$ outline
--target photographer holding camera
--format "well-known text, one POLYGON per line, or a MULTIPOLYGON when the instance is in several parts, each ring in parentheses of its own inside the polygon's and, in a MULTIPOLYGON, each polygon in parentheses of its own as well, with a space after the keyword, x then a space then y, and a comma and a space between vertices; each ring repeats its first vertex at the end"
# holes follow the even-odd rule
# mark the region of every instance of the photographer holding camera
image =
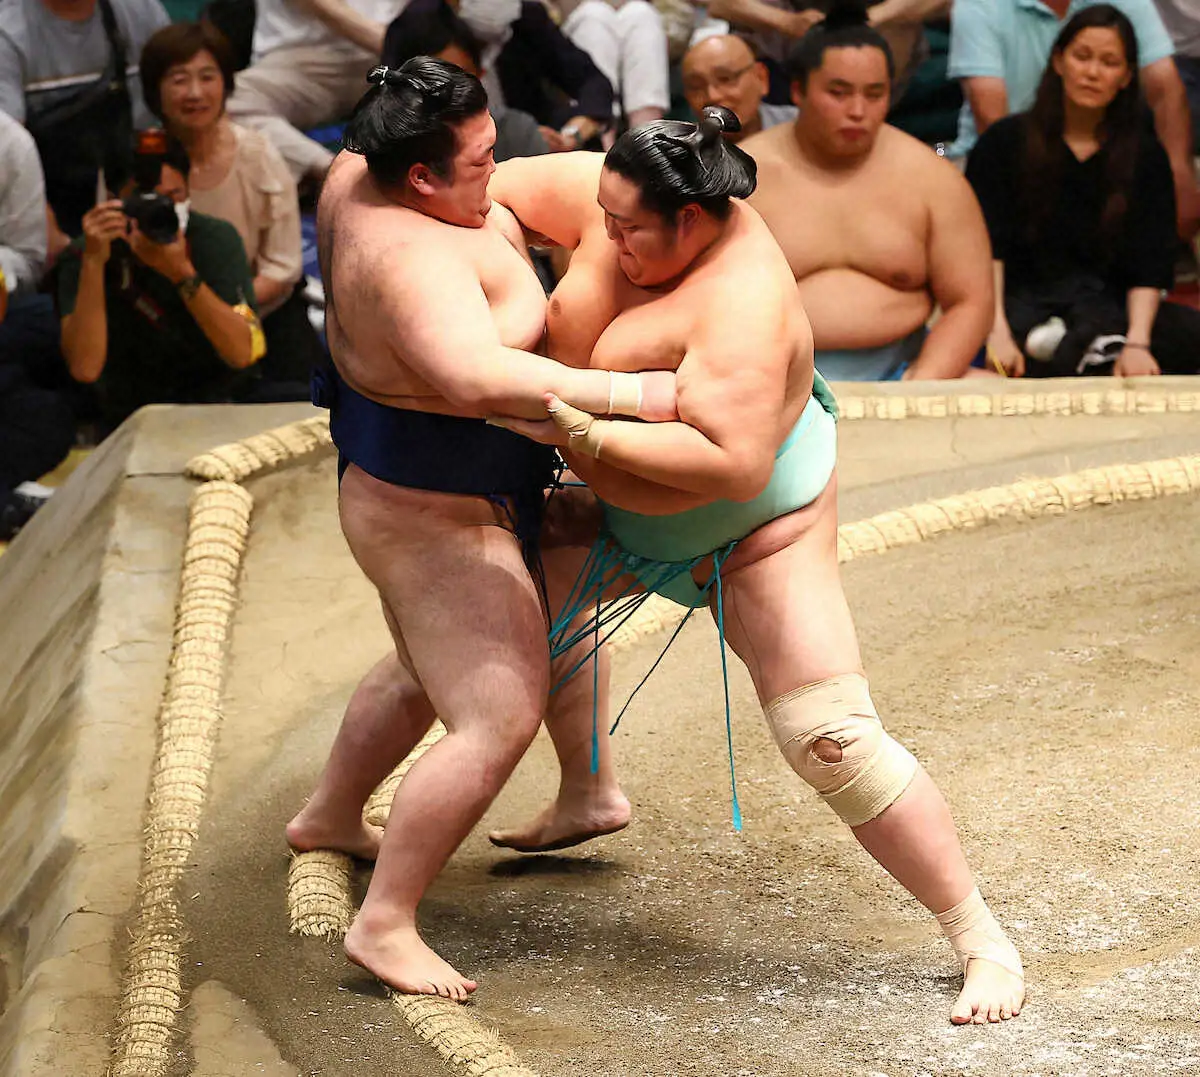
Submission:
POLYGON ((145 404, 231 402, 245 399, 259 377, 255 364, 264 352, 263 336, 254 307, 253 279, 239 235, 230 223, 189 211, 188 188, 189 160, 182 146, 159 131, 141 132, 135 166, 137 188, 123 200, 103 200, 83 216, 83 236, 71 245, 61 264, 58 291, 63 353, 73 378, 83 383, 97 382, 106 432, 145 404))

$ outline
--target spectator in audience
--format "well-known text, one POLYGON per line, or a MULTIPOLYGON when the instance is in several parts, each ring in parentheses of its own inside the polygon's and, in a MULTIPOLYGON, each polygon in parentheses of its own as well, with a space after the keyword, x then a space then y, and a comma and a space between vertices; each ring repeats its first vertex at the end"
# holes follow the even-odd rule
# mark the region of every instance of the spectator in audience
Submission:
POLYGON ((61 262, 58 286, 63 352, 72 376, 82 383, 98 383, 105 427, 111 429, 144 404, 223 402, 245 399, 259 372, 254 365, 265 350, 255 310, 253 281, 239 236, 231 224, 189 210, 188 155, 176 139, 168 139, 163 153, 149 167, 159 175, 155 192, 173 201, 178 223, 173 237, 154 240, 124 212, 122 200, 103 201, 83 216, 84 235, 73 243, 61 262))
MULTIPOLYGON (((364 91, 366 73, 379 53, 378 43, 371 49, 323 19, 317 3, 306 0, 256 0, 257 13, 253 41, 253 64, 237 74, 236 87, 228 101, 228 112, 235 121, 265 134, 286 161, 296 182, 320 182, 333 161, 333 153, 303 133, 304 129, 332 123, 347 116, 364 91)), ((374 26, 384 26, 403 5, 403 0, 338 0, 350 18, 374 26)))
MULTIPOLYGON (((966 101, 961 112, 958 138, 949 154, 960 157, 970 153, 978 134, 1004 116, 1031 108, 1054 43, 1065 19, 1101 0, 1046 0, 1034 3, 1023 0, 955 0, 948 74, 961 81, 966 101)), ((1158 135, 1170 158, 1176 192, 1178 230, 1186 239, 1200 223, 1200 198, 1192 158, 1192 138, 1186 91, 1172 57, 1173 44, 1151 0, 1114 0, 1114 6, 1129 18, 1136 32, 1141 67, 1139 79, 1153 113, 1158 135)))
MULTIPOLYGON (((465 23, 449 10, 402 13, 393 23, 393 30, 389 32, 390 48, 385 52, 389 66, 399 67, 413 57, 427 55, 452 63, 478 78, 482 75, 482 47, 465 23)), ((489 109, 496 125, 496 141, 492 156, 497 163, 516 157, 534 156, 548 152, 548 147, 535 119, 528 114, 489 100, 489 109)))
MULTIPOLYGON (((494 80, 488 94, 493 98, 496 84, 506 106, 532 114, 538 122, 551 151, 582 149, 611 125, 613 113, 613 87, 586 52, 567 39, 552 20, 547 9, 535 0, 519 4, 519 17, 510 24, 508 38, 494 51, 494 80)), ((403 17, 395 30, 389 29, 382 60, 390 65, 392 52, 402 52, 403 17)), ((452 7, 443 0, 411 0, 403 15, 452 7)))
POLYGON ((620 109, 631 127, 663 118, 670 106, 667 35, 660 14, 648 0, 558 0, 552 5, 559 12, 563 34, 588 54, 611 84, 617 96, 620 109))
POLYGON ((303 3, 331 30, 378 56, 389 66, 398 66, 396 58, 412 55, 404 39, 418 17, 451 15, 457 12, 480 44, 482 77, 491 105, 513 108, 534 116, 551 151, 580 149, 604 131, 613 121, 613 87, 585 51, 572 44, 555 25, 543 3, 512 0, 410 0, 391 24, 358 15, 344 0, 296 0, 303 3))
POLYGON ((689 105, 697 117, 706 105, 713 104, 728 108, 736 114, 741 124, 740 132, 726 132, 724 138, 738 142, 765 129, 795 121, 797 114, 796 106, 764 103, 770 75, 744 39, 731 35, 716 35, 703 39, 686 52, 681 67, 683 89, 689 105))
POLYGON ((951 0, 709 0, 706 6, 709 17, 749 31, 757 54, 783 67, 792 44, 831 10, 848 6, 859 10, 869 8, 868 21, 879 30, 891 49, 896 72, 893 88, 893 101, 899 101, 912 74, 927 55, 921 24, 925 19, 948 14, 951 0))
POLYGON ((690 45, 698 23, 705 18, 702 7, 693 4, 693 0, 654 0, 654 6, 661 18, 668 45, 668 58, 671 64, 678 63, 690 45))
POLYGON ((1112 372, 1118 376, 1200 371, 1200 311, 1160 301, 1160 290, 1171 286, 1175 251, 1173 187, 1168 157, 1142 117, 1138 79, 1138 42, 1131 21, 1112 4, 1082 8, 1060 31, 1030 112, 998 120, 982 135, 969 160, 967 173, 983 207, 994 249, 998 296, 989 348, 1009 374, 1038 376, 1112 372))
POLYGON ((54 468, 67 455, 74 437, 73 413, 66 394, 54 387, 54 365, 61 365, 57 344, 57 326, 49 298, 35 294, 46 256, 47 222, 42 172, 34 139, 17 121, 0 111, 0 542, 8 541, 50 494, 33 480, 54 468))
POLYGON ((266 136, 230 121, 224 106, 234 83, 233 61, 228 41, 215 26, 204 22, 172 24, 156 33, 143 48, 141 64, 146 105, 184 146, 191 164, 189 184, 192 209, 233 224, 239 235, 253 275, 254 300, 263 322, 267 351, 260 365, 264 381, 282 395, 307 399, 310 370, 323 354, 320 341, 308 320, 303 294, 303 261, 297 190, 287 166, 266 136))
POLYGON ((1194 0, 1156 0, 1157 9, 1173 39, 1175 50, 1175 62, 1187 92, 1193 132, 1193 151, 1200 150, 1200 5, 1194 0))
POLYGON ((799 42, 790 60, 793 98, 800 112, 793 126, 778 126, 746 140, 741 147, 758 161, 758 188, 749 201, 760 212, 788 258, 813 329, 817 368, 834 381, 962 377, 985 341, 993 316, 991 259, 984 222, 971 191, 961 175, 926 146, 886 123, 892 62, 886 41, 851 9, 833 13, 799 42), (941 307, 941 317, 926 331, 935 303, 941 307))
POLYGON ((110 183, 117 186, 128 177, 134 127, 148 126, 149 120, 142 103, 137 62, 143 42, 169 19, 158 0, 0 0, 0 109, 26 126, 37 143, 43 166, 48 201, 52 211, 52 254, 65 245, 66 237, 78 234, 81 218, 94 202, 98 169, 104 168, 110 183))

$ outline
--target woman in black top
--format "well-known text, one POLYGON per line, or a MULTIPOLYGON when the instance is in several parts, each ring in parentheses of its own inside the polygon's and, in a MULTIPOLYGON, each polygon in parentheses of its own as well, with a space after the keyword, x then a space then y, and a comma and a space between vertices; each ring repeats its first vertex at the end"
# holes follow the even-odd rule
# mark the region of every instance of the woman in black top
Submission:
POLYGON ((988 350, 1011 375, 1049 376, 1108 372, 1124 376, 1200 371, 1200 311, 1161 301, 1161 291, 1172 287, 1176 245, 1174 188, 1168 159, 1147 121, 1139 90, 1136 36, 1127 17, 1108 3, 1079 11, 1059 33, 1031 111, 996 122, 980 139, 968 162, 967 175, 983 208, 995 255, 997 310, 988 350))

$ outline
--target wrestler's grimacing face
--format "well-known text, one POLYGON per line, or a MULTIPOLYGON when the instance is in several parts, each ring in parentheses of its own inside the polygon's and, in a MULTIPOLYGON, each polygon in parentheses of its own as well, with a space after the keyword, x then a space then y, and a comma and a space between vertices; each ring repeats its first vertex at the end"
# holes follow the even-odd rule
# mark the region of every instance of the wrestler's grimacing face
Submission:
POLYGON ((796 82, 793 86, 793 100, 800 110, 799 124, 805 135, 831 156, 854 157, 869 153, 886 118, 890 100, 890 83, 886 58, 881 50, 874 46, 830 48, 826 50, 821 67, 810 73, 805 87, 796 82))
POLYGON ((452 170, 449 176, 435 181, 436 193, 430 196, 428 204, 432 215, 449 223, 469 227, 483 227, 492 203, 487 193, 488 182, 495 169, 493 154, 496 137, 495 123, 489 113, 485 111, 461 122, 456 128, 457 152, 452 161, 452 170))
POLYGON ((617 246, 619 267, 632 284, 648 287, 663 283, 681 274, 687 267, 690 257, 680 249, 678 227, 668 224, 661 215, 643 206, 638 185, 605 167, 601 173, 598 201, 605 214, 605 226, 609 239, 617 246))

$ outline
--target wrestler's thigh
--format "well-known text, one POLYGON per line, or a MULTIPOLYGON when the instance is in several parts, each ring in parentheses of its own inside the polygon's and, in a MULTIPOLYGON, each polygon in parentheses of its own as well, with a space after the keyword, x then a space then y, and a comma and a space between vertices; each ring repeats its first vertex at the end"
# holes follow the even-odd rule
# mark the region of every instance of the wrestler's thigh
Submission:
POLYGON ((831 479, 831 485, 811 507, 811 513, 800 527, 791 528, 787 544, 770 543, 766 555, 723 575, 726 640, 748 667, 761 700, 768 701, 799 686, 845 673, 861 671, 861 660, 852 618, 842 589, 837 559, 836 479, 831 479))
POLYGON ((549 660, 545 626, 539 593, 524 563, 517 539, 496 520, 491 506, 484 499, 457 499, 447 516, 444 499, 430 498, 423 510, 420 497, 401 517, 378 513, 377 503, 356 504, 356 490, 347 483, 343 488, 342 511, 344 531, 357 562, 378 590, 412 671, 447 729, 494 728, 503 734, 538 723, 546 705, 549 660))

